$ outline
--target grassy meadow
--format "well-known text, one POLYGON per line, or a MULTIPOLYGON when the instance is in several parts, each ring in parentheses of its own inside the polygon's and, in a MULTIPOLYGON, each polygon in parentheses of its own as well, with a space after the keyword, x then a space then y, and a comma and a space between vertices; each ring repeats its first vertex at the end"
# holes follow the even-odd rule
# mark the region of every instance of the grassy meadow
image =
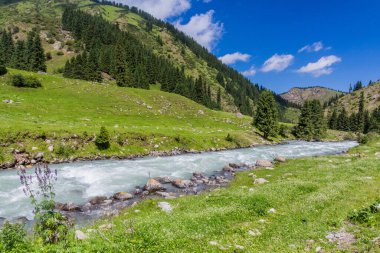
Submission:
POLYGON ((5 160, 11 159, 10 148, 21 149, 34 153, 41 151, 45 152, 48 158, 56 157, 84 156, 95 155, 99 153, 93 141, 101 126, 105 126, 111 134, 112 144, 109 150, 102 152, 106 155, 117 155, 146 154, 153 150, 170 150, 174 148, 202 150, 216 148, 245 146, 262 143, 262 138, 253 131, 250 117, 237 117, 237 114, 211 110, 179 95, 162 92, 156 89, 146 90, 118 87, 112 84, 104 84, 62 78, 58 75, 40 74, 11 70, 8 75, 0 78, 0 138, 2 143, 0 150, 5 160), (38 89, 24 88, 18 88, 8 85, 7 81, 10 75, 20 73, 26 76, 30 75, 38 78, 41 82, 43 87, 38 89), (49 153, 48 148, 52 143, 56 149, 60 146, 64 146, 68 150, 63 154, 49 153), (232 140, 226 141, 227 134, 232 135, 232 140), (12 100, 14 103, 5 103, 4 100, 12 100))

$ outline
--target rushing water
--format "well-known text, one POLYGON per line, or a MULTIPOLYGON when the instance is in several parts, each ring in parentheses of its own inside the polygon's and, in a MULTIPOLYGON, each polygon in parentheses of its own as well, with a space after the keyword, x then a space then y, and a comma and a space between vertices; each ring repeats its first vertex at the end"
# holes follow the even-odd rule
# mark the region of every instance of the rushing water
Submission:
MULTIPOLYGON (((172 176, 170 177, 187 179, 191 177, 192 172, 201 171, 210 174, 215 171, 221 170, 223 166, 229 163, 241 163, 254 164, 257 159, 273 159, 277 154, 289 158, 338 154, 346 151, 350 148, 356 146, 356 142, 347 141, 343 142, 311 142, 294 141, 286 144, 269 146, 261 146, 250 148, 198 154, 189 154, 170 157, 148 157, 144 159, 116 161, 112 160, 88 162, 80 162, 68 164, 51 165, 50 168, 58 170, 58 181, 56 185, 56 200, 63 203, 71 202, 82 204, 95 196, 108 196, 121 191, 133 191, 134 187, 144 185, 149 177, 172 176)), ((16 170, 0 171, 0 217, 11 219, 20 216, 25 216, 32 220, 32 208, 24 194, 20 185, 16 170)))

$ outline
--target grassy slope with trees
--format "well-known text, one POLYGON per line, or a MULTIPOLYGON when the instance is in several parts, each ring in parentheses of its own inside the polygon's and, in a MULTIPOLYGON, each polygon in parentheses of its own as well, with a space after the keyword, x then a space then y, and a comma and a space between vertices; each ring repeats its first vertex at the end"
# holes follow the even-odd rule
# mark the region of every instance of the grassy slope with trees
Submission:
POLYGON ((49 157, 54 155, 58 158, 74 156, 84 156, 95 155, 99 153, 94 143, 94 139, 101 126, 105 126, 111 134, 111 149, 100 152, 109 155, 117 155, 146 154, 153 150, 170 150, 174 148, 203 150, 213 148, 245 146, 262 142, 261 138, 252 131, 251 118, 244 116, 240 118, 235 114, 218 111, 213 111, 181 96, 156 90, 148 90, 118 87, 114 85, 101 84, 84 81, 67 79, 54 75, 37 74, 18 70, 11 70, 9 74, 0 78, 0 135, 4 160, 12 159, 11 148, 24 149, 33 153, 44 150, 49 157), (11 74, 20 74, 35 77, 41 81, 43 87, 37 89, 13 87, 7 84, 11 74), (63 145, 68 150, 63 154, 49 153, 47 139, 52 140, 56 151, 63 145), (233 138, 232 142, 224 140, 229 133, 233 138), (12 104, 3 103, 3 100, 13 100, 12 104), (32 147, 39 149, 32 152, 32 147))

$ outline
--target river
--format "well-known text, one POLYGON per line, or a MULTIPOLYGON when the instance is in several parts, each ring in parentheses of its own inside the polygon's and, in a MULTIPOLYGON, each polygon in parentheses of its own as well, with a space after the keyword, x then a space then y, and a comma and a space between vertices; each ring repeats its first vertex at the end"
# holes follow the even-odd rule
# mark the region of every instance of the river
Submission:
MULTIPOLYGON (((293 141, 279 145, 270 145, 216 152, 208 152, 197 154, 188 154, 169 157, 149 157, 133 160, 112 160, 81 162, 66 164, 50 165, 51 170, 58 169, 58 180, 56 184, 56 200, 63 203, 71 202, 82 204, 88 201, 93 196, 110 196, 116 192, 125 191, 133 192, 134 186, 143 186, 149 177, 157 177, 170 176, 176 178, 189 179, 194 171, 200 171, 209 174, 222 169, 227 163, 241 163, 254 164, 257 159, 273 159, 277 154, 289 158, 316 156, 339 154, 359 144, 353 141, 335 142, 314 142, 293 141)), ((22 215, 32 220, 32 207, 22 191, 16 169, 15 170, 0 171, 0 217, 11 219, 22 215)), ((30 169, 29 173, 34 172, 30 169)))

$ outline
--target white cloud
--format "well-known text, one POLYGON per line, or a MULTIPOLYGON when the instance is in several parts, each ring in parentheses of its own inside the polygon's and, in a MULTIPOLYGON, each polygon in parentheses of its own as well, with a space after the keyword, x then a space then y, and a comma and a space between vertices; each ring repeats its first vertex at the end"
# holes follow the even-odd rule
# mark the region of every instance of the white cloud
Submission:
POLYGON ((324 47, 324 46, 322 42, 320 41, 318 42, 314 42, 313 44, 309 45, 307 45, 298 50, 298 53, 305 52, 303 51, 310 52, 317 52, 325 48, 324 47))
POLYGON ((266 60, 261 69, 262 72, 269 72, 273 71, 280 72, 284 70, 293 62, 294 58, 294 56, 290 54, 286 55, 281 55, 275 54, 267 60, 266 60))
POLYGON ((307 73, 313 75, 314 77, 318 77, 324 75, 328 75, 330 74, 334 71, 331 67, 333 64, 341 62, 342 60, 341 58, 334 55, 329 55, 331 56, 326 56, 319 59, 317 62, 309 63, 305 66, 304 66, 297 70, 298 73, 307 73))
POLYGON ((256 68, 253 66, 251 68, 245 71, 241 72, 244 76, 254 76, 257 72, 256 68))
POLYGON ((237 62, 237 61, 241 61, 246 62, 250 59, 251 56, 249 54, 245 54, 238 52, 236 52, 232 54, 227 54, 221 57, 219 57, 219 60, 226 64, 233 64, 237 62))
POLYGON ((157 18, 162 19, 166 19, 170 17, 176 17, 190 9, 191 5, 191 0, 117 0, 117 2, 130 6, 134 6, 151 14, 157 18))
POLYGON ((223 33, 223 24, 219 22, 213 22, 213 16, 214 12, 215 11, 211 10, 206 13, 202 14, 197 14, 191 17, 190 21, 186 24, 182 24, 179 20, 175 24, 176 27, 184 32, 196 40, 200 44, 210 50, 214 47, 217 42, 221 37, 223 33))

